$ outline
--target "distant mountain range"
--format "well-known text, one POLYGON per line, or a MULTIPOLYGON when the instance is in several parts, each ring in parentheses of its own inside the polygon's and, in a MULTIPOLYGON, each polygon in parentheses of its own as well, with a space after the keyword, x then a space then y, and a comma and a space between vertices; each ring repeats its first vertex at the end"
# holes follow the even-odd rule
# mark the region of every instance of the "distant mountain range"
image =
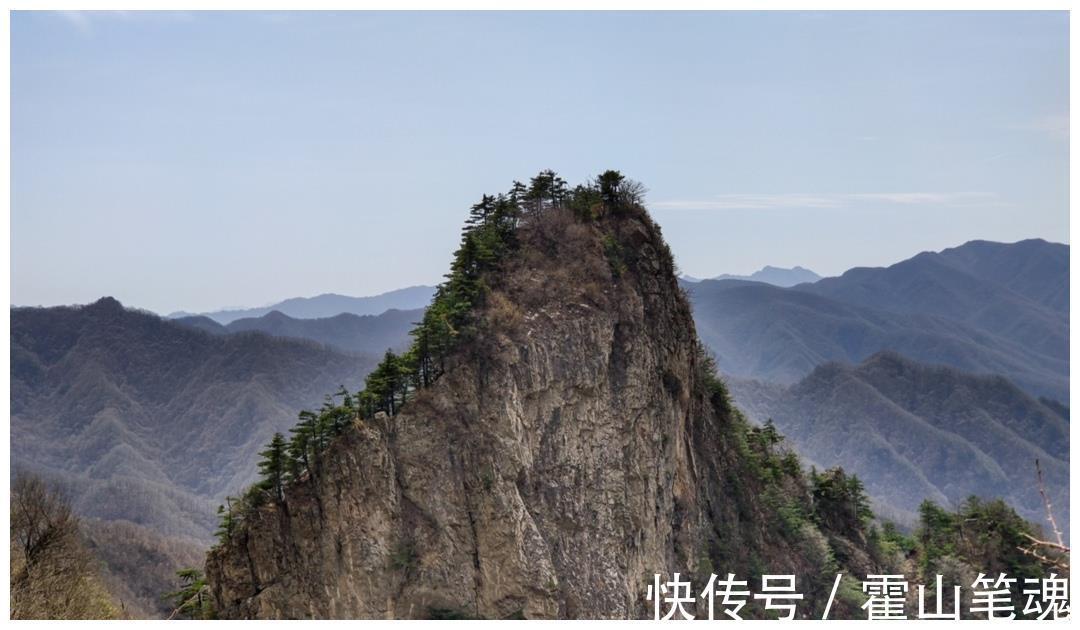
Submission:
POLYGON ((401 310, 412 310, 425 308, 429 303, 434 293, 435 288, 430 286, 413 286, 373 296, 355 297, 336 294, 327 294, 306 298, 292 298, 266 307, 223 310, 199 314, 180 311, 169 314, 169 318, 187 318, 198 315, 204 316, 220 324, 226 325, 238 319, 261 317, 275 311, 287 316, 300 319, 330 318, 343 313, 358 315, 377 315, 392 309, 401 310))
POLYGON ((80 514, 108 520, 126 520, 155 529, 158 533, 208 540, 216 524, 212 504, 228 493, 237 491, 252 480, 258 452, 272 433, 294 426, 299 410, 317 406, 343 383, 355 391, 376 360, 366 356, 345 354, 307 341, 276 338, 257 333, 214 336, 150 314, 124 309, 116 300, 105 298, 85 307, 21 308, 11 310, 11 415, 12 463, 59 479, 70 488, 80 514))
MULTIPOLYGON (((87 524, 87 541, 103 563, 104 580, 135 616, 167 616, 161 594, 174 588, 177 568, 198 565, 217 525, 216 507, 226 494, 236 493, 254 480, 258 453, 273 433, 293 427, 299 410, 316 407, 342 384, 356 391, 377 360, 366 355, 343 353, 309 341, 279 338, 256 332, 215 335, 143 312, 124 309, 115 299, 105 298, 84 307, 16 308, 11 310, 11 459, 12 467, 31 471, 62 484, 87 524)), ((395 315, 370 319, 393 326, 395 315)))
MULTIPOLYGON (((968 493, 1003 494, 1027 516, 1041 521, 1037 489, 1033 495, 1033 458, 1039 457, 1058 505, 1066 506, 1068 457, 1068 246, 1035 240, 1009 244, 976 241, 938 253, 924 253, 890 267, 854 269, 838 277, 806 283, 758 272, 752 276, 796 284, 788 287, 742 278, 681 283, 692 299, 698 335, 713 352, 738 404, 759 422, 771 417, 805 457, 821 466, 840 464, 857 472, 888 515, 905 521, 923 497, 952 502, 968 493)), ((258 452, 272 433, 293 426, 298 410, 315 407, 342 384, 355 391, 385 349, 403 349, 434 288, 414 287, 362 299, 336 295, 291 299, 264 309, 243 309, 169 319, 126 309, 109 297, 83 307, 11 309, 11 462, 64 482, 81 514, 110 523, 129 521, 150 532, 140 538, 142 546, 170 546, 168 557, 183 557, 184 549, 205 544, 217 522, 212 510, 226 493, 235 493, 254 478, 258 452)), ((118 563, 110 579, 128 579, 118 563)), ((140 575, 128 584, 132 593, 140 592, 140 575)))
POLYGON ((857 363, 882 350, 893 350, 918 361, 946 365, 970 372, 1002 374, 1033 395, 1068 401, 1068 246, 1037 240, 1006 244, 976 241, 939 253, 925 253, 886 268, 858 268, 837 277, 785 289, 754 282, 727 280, 683 284, 693 300, 696 324, 703 341, 715 352, 720 371, 733 376, 790 384, 807 375, 814 367, 830 361, 857 363))
MULTIPOLYGON (((918 361, 951 366, 968 372, 1002 374, 1030 393, 1060 401, 1068 400, 1068 246, 1035 239, 1011 244, 975 241, 937 253, 928 251, 886 268, 853 268, 839 277, 822 279, 802 266, 786 269, 768 266, 747 277, 724 275, 712 280, 682 279, 694 303, 696 325, 704 342, 714 351, 723 374, 789 384, 806 376, 814 367, 832 361, 858 363, 880 350, 893 350, 918 361)), ((285 300, 271 309, 250 309, 176 318, 183 324, 217 334, 255 329, 276 336, 309 339, 349 352, 380 353, 388 347, 398 349, 408 342, 408 333, 430 298, 432 287, 413 287, 363 299, 333 295, 285 300), (356 314, 389 303, 416 303, 412 309, 373 316, 356 314)))
POLYGON ((1038 240, 1028 240, 1010 244, 975 241, 938 253, 926 252, 886 268, 857 268, 799 289, 851 304, 899 313, 938 316, 962 323, 1018 344, 1053 360, 1068 361, 1069 246, 1038 240))
MULTIPOLYGON (((821 279, 819 275, 808 269, 798 266, 791 268, 783 268, 771 266, 766 266, 752 274, 745 276, 741 275, 723 274, 710 279, 715 280, 744 280, 764 283, 782 287, 788 287, 809 282, 815 282, 821 279)), ((683 275, 680 279, 687 282, 701 282, 701 279, 683 275)))
POLYGON ((276 310, 260 317, 236 319, 225 326, 206 316, 194 316, 175 318, 177 323, 218 335, 242 332, 259 332, 278 337, 288 337, 312 340, 344 351, 374 355, 381 354, 388 349, 399 351, 408 345, 410 329, 423 317, 423 308, 405 311, 392 309, 378 315, 359 315, 344 313, 328 318, 303 319, 291 317, 276 310))
POLYGON ((1069 511, 1069 418, 1064 407, 1036 400, 1000 376, 973 375, 942 366, 927 366, 887 352, 873 355, 858 366, 830 363, 817 367, 807 377, 790 386, 734 379, 728 381, 737 404, 759 423, 771 418, 800 454, 821 468, 839 465, 856 473, 879 503, 880 514, 911 523, 921 500, 928 498, 943 504, 956 504, 971 495, 1003 497, 1032 522, 1045 522, 1045 513, 1037 483, 1035 460, 1039 459, 1059 522, 1067 526, 1069 511))

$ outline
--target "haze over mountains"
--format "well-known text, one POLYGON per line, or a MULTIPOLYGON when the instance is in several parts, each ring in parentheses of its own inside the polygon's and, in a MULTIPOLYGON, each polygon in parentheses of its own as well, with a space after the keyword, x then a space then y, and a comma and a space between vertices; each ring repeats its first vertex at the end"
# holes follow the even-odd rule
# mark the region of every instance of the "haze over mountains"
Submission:
POLYGON ((857 268, 837 277, 785 289, 762 284, 727 280, 684 284, 694 304, 696 324, 704 342, 716 353, 720 370, 727 375, 791 384, 809 373, 814 367, 830 361, 857 363, 882 350, 891 350, 918 361, 947 365, 970 372, 1002 374, 1033 395, 1068 401, 1068 246, 1033 240, 1008 245, 975 241, 939 254, 924 253, 886 268, 857 268))
POLYGON ((357 315, 350 313, 342 313, 332 317, 305 319, 291 317, 275 310, 263 316, 233 320, 225 326, 206 316, 194 316, 180 317, 172 320, 182 325, 219 335, 241 332, 259 332, 278 337, 288 337, 312 340, 344 351, 374 355, 383 353, 387 349, 398 351, 407 344, 409 332, 423 315, 423 309, 407 310, 390 309, 379 315, 357 315))
POLYGON ((355 387, 375 362, 369 357, 341 353, 308 341, 279 339, 256 333, 215 336, 145 313, 127 310, 110 297, 84 307, 24 308, 12 309, 12 465, 30 468, 76 487, 75 506, 84 516, 128 520, 165 534, 206 541, 216 524, 211 503, 253 479, 257 451, 273 431, 283 431, 294 424, 298 410, 319 405, 324 396, 345 383, 355 387))
MULTIPOLYGON (((696 324, 704 342, 715 352, 720 370, 726 375, 790 384, 806 376, 814 367, 833 360, 855 364, 882 350, 891 350, 918 361, 951 366, 968 372, 1002 374, 1033 395, 1061 401, 1068 400, 1068 246, 1034 239, 1011 244, 974 241, 940 252, 926 252, 885 268, 855 268, 838 277, 804 282, 818 275, 801 267, 786 269, 768 266, 750 276, 721 275, 712 280, 682 280, 694 303, 696 324)), ((233 319, 239 313, 260 313, 263 309, 218 312, 202 318, 182 317, 177 321, 215 333, 257 330, 277 336, 311 339, 344 350, 376 353, 406 344, 409 325, 427 303, 432 287, 414 287, 377 296, 358 298, 327 296, 289 299, 256 316, 233 319), (352 316, 378 303, 415 303, 411 313, 386 313, 366 321, 352 316), (302 313, 325 313, 345 306, 352 309, 313 317, 302 313)))
POLYGON ((281 302, 265 307, 228 309, 199 314, 180 311, 169 314, 168 318, 184 318, 201 315, 226 326, 237 319, 261 317, 275 311, 291 317, 303 319, 318 318, 330 318, 343 313, 350 313, 356 315, 378 315, 388 310, 413 310, 426 307, 434 292, 434 287, 421 285, 396 290, 372 296, 356 297, 330 293, 306 298, 300 297, 287 299, 281 302))
POLYGON ((1039 240, 1028 240, 1012 244, 975 241, 938 253, 926 252, 886 268, 855 268, 836 278, 829 278, 800 289, 851 304, 906 314, 924 314, 956 321, 1026 347, 1050 360, 1068 361, 1068 246, 1039 240))
MULTIPOLYGON (((808 269, 798 266, 791 268, 776 267, 768 265, 749 275, 741 275, 723 274, 710 279, 715 280, 744 280, 764 283, 782 287, 788 287, 807 282, 815 282, 821 279, 819 275, 808 269)), ((702 279, 684 275, 680 279, 687 282, 700 282, 702 279)))

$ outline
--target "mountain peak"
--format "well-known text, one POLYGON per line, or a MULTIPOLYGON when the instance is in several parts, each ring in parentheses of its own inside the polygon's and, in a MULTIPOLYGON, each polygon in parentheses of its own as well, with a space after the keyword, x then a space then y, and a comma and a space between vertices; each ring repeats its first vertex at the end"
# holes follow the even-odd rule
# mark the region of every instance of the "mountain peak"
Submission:
POLYGON ((740 280, 758 282, 784 287, 789 287, 799 284, 815 282, 822 277, 810 270, 800 266, 789 268, 767 265, 752 274, 744 276, 727 274, 716 276, 714 280, 740 280))
POLYGON ((105 296, 92 303, 86 305, 86 308, 95 312, 123 312, 125 309, 123 305, 116 299, 110 296, 105 296))
MULTIPOLYGON (((650 216, 609 171, 593 185, 556 195, 554 173, 541 173, 527 190, 482 199, 454 260, 452 270, 418 330, 414 381, 428 385, 387 396, 376 379, 360 397, 373 404, 344 426, 315 467, 283 491, 280 500, 239 515, 242 529, 209 554, 206 571, 220 616, 471 617, 649 617, 645 590, 654 570, 702 573, 707 564, 745 572, 806 556, 807 540, 826 540, 811 522, 782 536, 770 530, 783 520, 763 495, 787 496, 778 484, 804 484, 799 466, 780 467, 778 454, 762 451, 752 461, 738 450, 752 428, 736 414, 697 339, 689 305, 677 286, 671 253, 650 216), (762 460, 776 466, 778 476, 766 480, 753 472, 762 460), (441 342, 451 347, 445 355, 430 351, 441 342)), ((786 499, 812 510, 797 492, 786 499)), ((401 369, 389 356, 385 370, 401 369)))

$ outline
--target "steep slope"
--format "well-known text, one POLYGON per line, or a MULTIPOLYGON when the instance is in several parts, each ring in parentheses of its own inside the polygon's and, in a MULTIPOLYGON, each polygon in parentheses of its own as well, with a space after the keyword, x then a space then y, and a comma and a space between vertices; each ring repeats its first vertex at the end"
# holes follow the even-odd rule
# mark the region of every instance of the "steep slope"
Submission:
MULTIPOLYGON (((420 285, 395 290, 372 296, 358 297, 335 294, 324 294, 307 298, 291 298, 266 307, 222 310, 200 314, 225 326, 238 319, 261 317, 275 311, 296 319, 330 318, 345 312, 357 315, 377 315, 389 310, 413 310, 421 308, 429 302, 434 292, 434 287, 420 285)), ((186 318, 197 314, 182 312, 169 314, 169 318, 186 318)))
POLYGON ((207 541, 214 526, 213 501, 251 481, 259 448, 273 432, 292 425, 299 410, 314 405, 341 384, 358 384, 374 362, 367 358, 342 355, 308 342, 275 339, 259 334, 212 336, 145 313, 127 310, 111 298, 83 307, 12 309, 11 432, 13 463, 65 482, 80 514, 109 520, 126 519, 164 534, 207 541))
POLYGON ((975 241, 942 253, 927 252, 885 268, 855 268, 837 277, 797 287, 802 290, 852 304, 894 312, 936 315, 966 324, 1030 349, 1053 360, 1068 361, 1068 246, 1032 239, 1008 245, 975 241))
MULTIPOLYGON (((967 322, 921 312, 899 312, 859 305, 809 291, 807 284, 788 290, 759 283, 731 281, 707 281, 685 285, 694 304, 695 321, 703 341, 715 352, 721 372, 731 376, 790 384, 807 375, 814 367, 830 361, 859 363, 878 351, 891 350, 924 362, 948 365, 965 371, 1002 374, 1036 396, 1046 396, 1060 401, 1068 400, 1068 358, 1046 353, 967 322)), ((1067 337, 1067 319, 1054 327, 1057 335, 1067 337)))
POLYGON ((786 387, 734 380, 729 383, 737 403, 759 422, 771 418, 799 451, 822 468, 841 464, 864 480, 869 493, 882 503, 878 511, 911 523, 921 500, 928 498, 944 504, 957 505, 970 495, 1005 498, 1023 516, 1035 522, 1044 522, 1045 514, 1036 481, 1035 460, 1039 460, 1060 522, 1067 528, 1069 511, 1068 496, 1069 431, 1067 419, 1000 377, 968 374, 948 368, 917 363, 892 353, 878 353, 855 367, 835 363, 822 366, 796 384, 786 387))
MULTIPOLYGON (((813 508, 797 463, 782 466, 771 441, 761 441, 732 409, 698 346, 689 307, 674 278, 672 260, 656 226, 638 205, 608 207, 592 219, 581 218, 559 204, 526 210, 514 228, 515 249, 480 279, 488 291, 470 316, 476 331, 449 358, 442 378, 417 392, 397 415, 358 419, 331 444, 317 471, 295 479, 277 499, 239 515, 240 523, 207 558, 207 574, 220 616, 369 618, 450 616, 507 617, 652 617, 645 591, 654 573, 707 576, 714 568, 756 578, 764 570, 796 573, 807 599, 801 615, 820 614, 835 565, 828 541, 807 518, 813 508)), ((845 562, 859 570, 875 570, 858 524, 843 544, 845 562)))
POLYGON ((410 340, 409 333, 415 323, 423 317, 423 309, 401 311, 392 309, 378 315, 355 315, 351 313, 342 313, 333 317, 306 319, 299 319, 274 311, 260 317, 238 319, 223 326, 205 317, 187 317, 174 320, 178 323, 217 334, 244 332, 261 332, 277 337, 285 337, 310 340, 347 352, 379 356, 389 348, 399 350, 407 346, 410 340))

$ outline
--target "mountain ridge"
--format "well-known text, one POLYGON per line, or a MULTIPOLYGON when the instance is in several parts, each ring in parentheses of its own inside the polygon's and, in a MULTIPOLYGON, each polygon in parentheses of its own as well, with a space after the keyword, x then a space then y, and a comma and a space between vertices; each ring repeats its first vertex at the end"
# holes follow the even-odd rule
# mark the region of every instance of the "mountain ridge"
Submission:
POLYGON ((854 268, 840 276, 784 289, 757 283, 729 280, 684 284, 694 303, 696 323, 704 341, 715 351, 722 372, 735 377, 770 380, 789 385, 808 374, 815 366, 834 360, 857 363, 879 350, 894 350, 919 361, 946 364, 966 371, 1002 374, 1037 396, 1069 400, 1068 317, 1060 311, 1062 301, 1067 302, 1067 246, 1030 240, 1008 245, 976 241, 939 253, 925 252, 887 268, 854 268), (1047 275, 1050 279, 1029 290, 1017 289, 1032 275, 1047 275), (1023 265, 1032 248, 1036 250, 1035 272, 1023 265), (1007 274, 1002 271, 1025 270, 1007 274))
POLYGON ((970 325, 1040 352, 1054 359, 1068 359, 1068 246, 1032 239, 1014 243, 993 245, 986 241, 970 241, 964 245, 939 252, 926 252, 887 267, 851 269, 840 276, 805 285, 799 285, 796 289, 840 300, 847 303, 900 313, 915 313, 937 315, 970 325), (1003 254, 1036 247, 1050 263, 1040 266, 1040 291, 1032 292, 1021 288, 1033 284, 1030 273, 1004 278, 1001 273, 1012 269, 991 264, 994 258, 1003 258, 1003 254), (1042 286, 1059 287, 1059 291, 1046 292, 1042 286), (987 249, 994 249, 996 256, 987 256, 987 249))
POLYGON ((192 313, 184 311, 176 311, 166 317, 172 319, 202 316, 224 325, 243 318, 257 318, 276 311, 297 319, 330 318, 345 312, 361 316, 370 315, 378 315, 388 310, 414 310, 426 306, 430 300, 434 291, 434 287, 423 285, 415 285, 370 296, 355 297, 334 293, 326 293, 310 297, 294 297, 263 307, 225 309, 202 313, 192 313))
POLYGON ((380 354, 387 349, 400 350, 408 344, 410 329, 423 317, 424 309, 406 310, 390 309, 378 315, 356 315, 352 313, 341 313, 332 317, 320 318, 294 318, 276 310, 261 316, 237 319, 225 325, 204 316, 181 317, 172 320, 182 325, 202 330, 217 335, 233 334, 245 332, 259 332, 278 337, 305 339, 326 345, 341 351, 372 355, 380 354))
POLYGON ((742 280, 760 282, 777 286, 787 287, 806 282, 812 282, 822 279, 820 275, 810 270, 798 265, 790 268, 786 268, 767 265, 749 275, 724 274, 704 279, 684 275, 679 278, 687 282, 700 282, 704 280, 742 280))

